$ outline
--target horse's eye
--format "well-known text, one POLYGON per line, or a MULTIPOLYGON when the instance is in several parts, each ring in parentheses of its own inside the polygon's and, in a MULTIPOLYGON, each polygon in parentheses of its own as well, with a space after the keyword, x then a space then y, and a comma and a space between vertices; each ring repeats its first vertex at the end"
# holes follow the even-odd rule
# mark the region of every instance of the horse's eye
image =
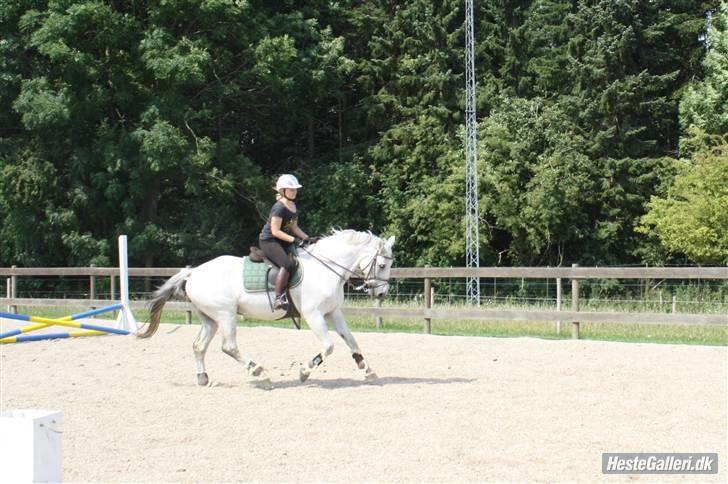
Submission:
POLYGON ((379 266, 380 269, 384 269, 386 266, 386 264, 384 263, 380 263, 379 266))

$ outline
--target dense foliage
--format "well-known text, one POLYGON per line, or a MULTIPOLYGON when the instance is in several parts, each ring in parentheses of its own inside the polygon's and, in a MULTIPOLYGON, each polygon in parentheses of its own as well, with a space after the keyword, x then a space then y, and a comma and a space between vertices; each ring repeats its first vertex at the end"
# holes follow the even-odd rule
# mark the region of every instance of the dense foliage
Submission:
MULTIPOLYGON (((132 264, 154 266, 193 264, 223 253, 242 254, 255 241, 273 198, 272 182, 281 172, 293 172, 303 180, 301 225, 310 233, 323 233, 331 227, 349 227, 396 235, 398 265, 462 265, 464 260, 464 10, 462 0, 364 1, 162 0, 0 0, 0 265, 113 265, 115 235, 129 233, 132 264)), ((716 244, 701 227, 675 221, 682 229, 665 228, 680 209, 675 196, 696 210, 690 197, 707 196, 694 182, 709 173, 716 182, 725 175, 728 63, 725 28, 727 10, 714 1, 672 0, 524 0, 476 3, 476 19, 482 264, 617 264, 726 261, 725 225, 709 227, 725 245, 716 244), (708 239, 716 255, 694 246, 708 239)), ((708 199, 720 219, 725 224, 725 210, 708 199)))
POLYGON ((665 248, 674 253, 684 253, 692 260, 702 263, 724 265, 728 263, 728 2, 721 5, 721 15, 716 18, 709 35, 710 48, 705 58, 705 75, 703 80, 689 86, 680 104, 681 124, 688 128, 681 141, 682 155, 687 157, 676 162, 677 174, 665 197, 653 196, 648 206, 649 211, 642 219, 641 231, 658 237, 665 248))

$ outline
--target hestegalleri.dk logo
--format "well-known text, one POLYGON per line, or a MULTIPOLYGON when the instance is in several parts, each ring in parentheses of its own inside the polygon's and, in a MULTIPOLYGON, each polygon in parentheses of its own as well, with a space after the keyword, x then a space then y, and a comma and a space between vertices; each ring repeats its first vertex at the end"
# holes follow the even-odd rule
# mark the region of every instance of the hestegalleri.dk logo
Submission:
POLYGON ((607 474, 718 474, 718 453, 602 453, 602 473, 607 474))

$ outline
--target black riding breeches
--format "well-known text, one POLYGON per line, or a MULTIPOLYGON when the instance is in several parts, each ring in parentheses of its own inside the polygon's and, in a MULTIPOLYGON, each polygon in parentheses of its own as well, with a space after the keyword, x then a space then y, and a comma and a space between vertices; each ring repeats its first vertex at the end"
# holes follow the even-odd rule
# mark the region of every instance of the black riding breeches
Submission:
POLYGON ((259 244, 266 257, 280 268, 285 268, 288 272, 292 274, 295 268, 293 260, 289 257, 288 252, 283 246, 283 245, 276 240, 259 240, 259 244))

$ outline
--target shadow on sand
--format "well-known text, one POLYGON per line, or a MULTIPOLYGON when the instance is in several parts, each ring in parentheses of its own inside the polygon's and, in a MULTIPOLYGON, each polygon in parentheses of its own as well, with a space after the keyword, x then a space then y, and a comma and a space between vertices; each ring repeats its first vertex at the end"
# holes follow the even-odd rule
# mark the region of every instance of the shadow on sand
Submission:
POLYGON ((474 382, 477 379, 457 378, 430 378, 396 377, 383 377, 368 381, 348 378, 341 378, 330 380, 318 380, 314 377, 302 384, 297 378, 283 381, 276 381, 272 382, 272 388, 267 388, 258 382, 250 382, 250 385, 257 388, 273 390, 306 387, 313 387, 332 390, 336 389, 366 386, 405 385, 433 385, 456 384, 465 384, 474 382))

